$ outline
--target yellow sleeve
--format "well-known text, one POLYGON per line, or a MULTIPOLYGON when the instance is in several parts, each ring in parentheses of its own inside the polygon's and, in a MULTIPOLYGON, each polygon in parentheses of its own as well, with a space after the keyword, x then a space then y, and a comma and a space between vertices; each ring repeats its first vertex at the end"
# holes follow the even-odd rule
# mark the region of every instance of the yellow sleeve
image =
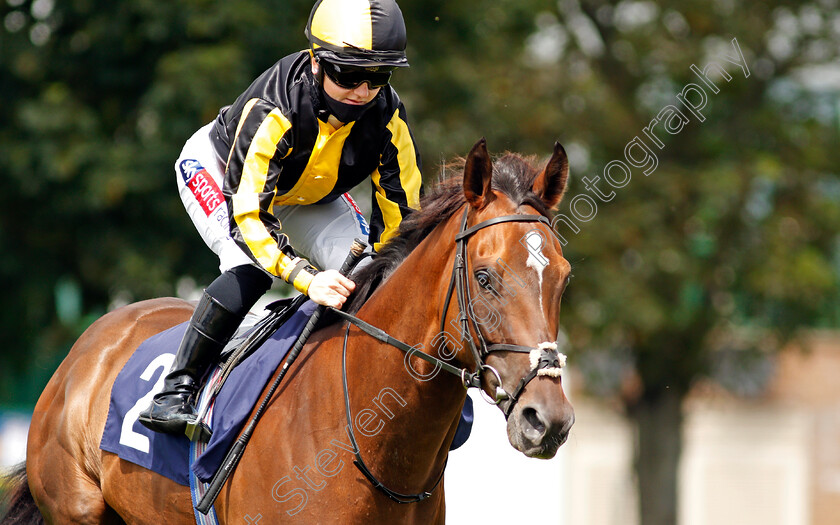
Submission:
POLYGON ((386 242, 397 234, 402 219, 414 209, 418 209, 422 183, 419 155, 405 117, 405 108, 401 104, 387 125, 387 129, 390 133, 390 140, 386 143, 379 167, 371 176, 373 188, 373 212, 371 218, 371 239, 375 250, 379 250, 386 242))
POLYGON ((301 293, 306 293, 315 271, 305 260, 295 257, 286 235, 281 232, 281 224, 271 212, 279 171, 271 161, 284 158, 292 151, 289 142, 290 122, 279 109, 259 99, 252 99, 244 106, 228 160, 226 172, 225 194, 230 212, 231 235, 240 247, 268 272, 292 283, 301 293))

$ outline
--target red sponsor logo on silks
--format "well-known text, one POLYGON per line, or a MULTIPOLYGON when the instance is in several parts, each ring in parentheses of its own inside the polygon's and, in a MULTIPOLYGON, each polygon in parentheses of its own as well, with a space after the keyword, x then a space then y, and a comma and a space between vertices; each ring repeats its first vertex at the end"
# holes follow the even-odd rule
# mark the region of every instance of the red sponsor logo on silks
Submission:
POLYGON ((193 159, 184 159, 179 166, 182 177, 186 185, 192 192, 208 217, 225 201, 223 195, 215 181, 197 160, 193 159))
POLYGON ((206 214, 208 216, 220 206, 224 202, 224 198, 218 186, 215 181, 206 170, 202 169, 201 171, 196 172, 189 182, 188 185, 206 214))

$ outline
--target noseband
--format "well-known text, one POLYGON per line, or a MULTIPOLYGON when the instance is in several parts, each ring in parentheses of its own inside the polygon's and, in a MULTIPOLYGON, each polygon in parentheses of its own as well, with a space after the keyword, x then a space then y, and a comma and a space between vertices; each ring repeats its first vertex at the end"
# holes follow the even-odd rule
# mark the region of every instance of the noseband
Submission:
POLYGON ((418 494, 403 494, 389 489, 377 479, 362 460, 353 428, 349 399, 346 369, 346 355, 350 324, 354 324, 365 333, 384 343, 396 347, 407 354, 406 359, 412 356, 422 359, 451 374, 458 376, 465 388, 476 387, 491 404, 498 404, 507 419, 523 390, 535 377, 544 376, 559 377, 560 370, 565 364, 566 357, 557 351, 556 342, 541 342, 537 348, 511 344, 488 344, 483 336, 478 322, 469 315, 467 309, 471 302, 468 271, 467 242, 474 233, 490 226, 508 222, 539 222, 550 226, 548 219, 540 215, 511 214, 488 219, 467 229, 468 205, 463 214, 459 233, 455 236, 456 250, 455 258, 441 318, 441 333, 445 333, 445 322, 453 294, 457 296, 458 310, 457 320, 461 328, 461 341, 466 341, 476 365, 472 373, 465 368, 458 368, 443 360, 422 352, 391 336, 384 331, 352 315, 337 309, 329 309, 349 323, 345 331, 342 364, 344 395, 349 437, 356 457, 354 463, 373 486, 397 503, 414 503, 428 499, 443 478, 443 469, 432 489, 418 494), (497 370, 484 362, 490 353, 504 351, 530 354, 531 369, 521 380, 511 394, 504 389, 500 375, 497 370), (490 399, 481 387, 481 375, 484 371, 491 373, 496 379, 495 399, 490 399), (471 326, 476 336, 471 335, 471 326))

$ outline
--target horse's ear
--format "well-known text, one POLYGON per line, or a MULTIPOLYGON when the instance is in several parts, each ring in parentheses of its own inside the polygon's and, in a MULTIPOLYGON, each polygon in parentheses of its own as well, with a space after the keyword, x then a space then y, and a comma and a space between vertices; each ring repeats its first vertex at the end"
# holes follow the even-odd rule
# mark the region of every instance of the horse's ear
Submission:
POLYGON ((473 208, 480 209, 484 207, 492 201, 494 196, 491 190, 492 168, 490 157, 487 151, 485 138, 481 138, 472 148, 466 160, 464 176, 464 193, 467 201, 473 208))
POLYGON ((569 170, 569 166, 566 153, 560 142, 555 142, 554 151, 544 171, 537 176, 532 188, 535 194, 544 202, 548 209, 554 208, 561 200, 565 191, 569 170))

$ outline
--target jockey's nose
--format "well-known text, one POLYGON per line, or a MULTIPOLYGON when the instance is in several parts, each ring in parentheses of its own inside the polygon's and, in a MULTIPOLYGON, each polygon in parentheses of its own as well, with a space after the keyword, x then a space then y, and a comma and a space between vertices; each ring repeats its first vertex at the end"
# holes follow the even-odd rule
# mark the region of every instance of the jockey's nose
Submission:
POLYGON ((370 92, 370 87, 368 82, 363 82, 355 88, 354 92, 357 96, 365 99, 369 96, 370 92))

